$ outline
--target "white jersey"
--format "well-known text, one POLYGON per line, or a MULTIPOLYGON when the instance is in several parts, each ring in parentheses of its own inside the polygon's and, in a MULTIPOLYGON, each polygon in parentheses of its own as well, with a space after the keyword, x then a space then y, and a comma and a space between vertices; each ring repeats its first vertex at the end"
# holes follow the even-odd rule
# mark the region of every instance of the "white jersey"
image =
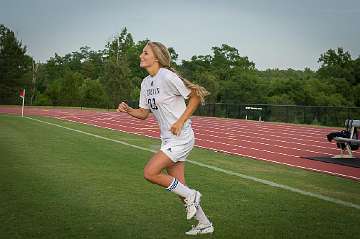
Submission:
MULTIPOLYGON (((140 98, 139 103, 139 107, 145 109, 150 109, 157 120, 160 127, 161 137, 163 140, 174 136, 170 130, 171 126, 179 119, 186 109, 185 99, 189 97, 191 90, 187 88, 181 79, 173 72, 164 68, 160 68, 156 75, 152 77, 150 75, 143 79, 141 86, 140 98)), ((190 126, 190 119, 184 124, 183 131, 190 126)))

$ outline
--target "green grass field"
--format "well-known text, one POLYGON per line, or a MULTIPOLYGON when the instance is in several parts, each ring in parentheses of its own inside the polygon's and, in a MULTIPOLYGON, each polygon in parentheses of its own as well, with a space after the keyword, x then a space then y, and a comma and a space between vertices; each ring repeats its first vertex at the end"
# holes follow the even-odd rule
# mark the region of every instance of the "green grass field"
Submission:
MULTIPOLYGON (((0 234, 2 238, 177 238, 190 238, 183 233, 196 221, 187 221, 183 206, 175 195, 147 182, 143 178, 143 167, 153 153, 94 136, 97 135, 154 150, 159 148, 160 141, 105 129, 48 118, 34 117, 33 118, 78 130, 78 132, 26 118, 0 114, 0 234), (87 132, 94 135, 87 135, 80 132, 87 132)), ((352 203, 355 207, 349 206, 271 186, 263 183, 203 167, 189 162, 186 171, 187 183, 202 192, 202 206, 215 225, 215 234, 198 236, 202 238, 360 238, 360 182, 332 176, 214 152, 207 150, 195 148, 190 155, 190 160, 243 175, 247 175, 329 198, 352 203)))

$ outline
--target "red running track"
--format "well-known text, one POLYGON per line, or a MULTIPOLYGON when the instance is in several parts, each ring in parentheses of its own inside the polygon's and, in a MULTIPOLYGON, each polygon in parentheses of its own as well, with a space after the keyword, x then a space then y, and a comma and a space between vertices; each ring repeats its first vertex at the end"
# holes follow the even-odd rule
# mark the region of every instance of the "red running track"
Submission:
MULTIPOLYGON (((339 176, 356 180, 360 180, 360 168, 356 168, 305 159, 302 157, 323 156, 332 156, 340 153, 335 144, 327 141, 326 136, 329 132, 337 131, 337 129, 326 127, 317 127, 279 123, 261 122, 233 119, 228 119, 209 117, 200 117, 194 116, 192 118, 196 139, 196 146, 209 149, 290 166, 339 176)), ((38 115, 51 117, 65 120, 78 122, 121 131, 143 135, 150 137, 159 138, 159 129, 153 116, 144 121, 136 119, 124 113, 108 112, 101 112, 89 110, 84 110, 64 108, 39 108, 27 107, 24 113, 26 115, 38 115)), ((18 107, 12 107, 0 106, 0 113, 4 114, 21 114, 21 109, 18 107)), ((354 155, 360 157, 359 153, 355 151, 354 155)))

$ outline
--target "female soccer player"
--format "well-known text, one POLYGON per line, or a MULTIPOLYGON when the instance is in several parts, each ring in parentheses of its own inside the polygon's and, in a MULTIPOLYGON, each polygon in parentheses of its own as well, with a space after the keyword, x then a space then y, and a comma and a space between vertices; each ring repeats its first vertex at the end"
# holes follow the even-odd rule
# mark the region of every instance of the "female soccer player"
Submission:
POLYGON ((157 184, 179 195, 185 204, 188 220, 195 216, 199 223, 185 234, 190 235, 213 233, 214 229, 212 224, 206 216, 200 205, 200 201, 201 193, 186 186, 184 172, 185 167, 184 163, 194 145, 194 133, 192 129, 190 117, 199 105, 209 93, 202 87, 180 77, 170 65, 171 59, 168 49, 162 44, 158 42, 148 42, 140 56, 140 67, 145 68, 149 74, 142 82, 138 109, 131 108, 124 102, 120 103, 118 107, 118 111, 125 112, 134 117, 144 120, 148 117, 151 110, 157 120, 160 128, 162 144, 160 150, 154 154, 144 168, 144 178, 152 183, 157 184), (163 168, 167 170, 167 174, 162 172, 163 168), (185 99, 189 99, 188 104, 185 104, 185 99))

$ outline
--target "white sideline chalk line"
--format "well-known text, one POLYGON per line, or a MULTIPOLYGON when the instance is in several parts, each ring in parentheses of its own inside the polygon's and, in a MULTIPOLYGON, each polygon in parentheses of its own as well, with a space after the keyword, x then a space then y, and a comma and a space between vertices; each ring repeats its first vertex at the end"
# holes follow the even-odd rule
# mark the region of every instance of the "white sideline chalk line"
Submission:
MULTIPOLYGON (((224 173, 228 175, 236 176, 245 179, 250 180, 270 186, 287 190, 293 192, 312 197, 344 206, 353 208, 360 209, 360 205, 345 201, 325 196, 315 193, 309 192, 299 189, 285 185, 280 184, 267 180, 261 179, 251 176, 250 176, 213 166, 190 160, 187 160, 187 162, 206 168, 211 169, 215 171, 224 173)), ((150 149, 135 145, 122 141, 109 138, 94 134, 79 130, 52 123, 29 117, 23 117, 25 118, 61 128, 76 132, 91 136, 102 139, 122 144, 131 147, 142 150, 155 153, 157 151, 150 149)))

